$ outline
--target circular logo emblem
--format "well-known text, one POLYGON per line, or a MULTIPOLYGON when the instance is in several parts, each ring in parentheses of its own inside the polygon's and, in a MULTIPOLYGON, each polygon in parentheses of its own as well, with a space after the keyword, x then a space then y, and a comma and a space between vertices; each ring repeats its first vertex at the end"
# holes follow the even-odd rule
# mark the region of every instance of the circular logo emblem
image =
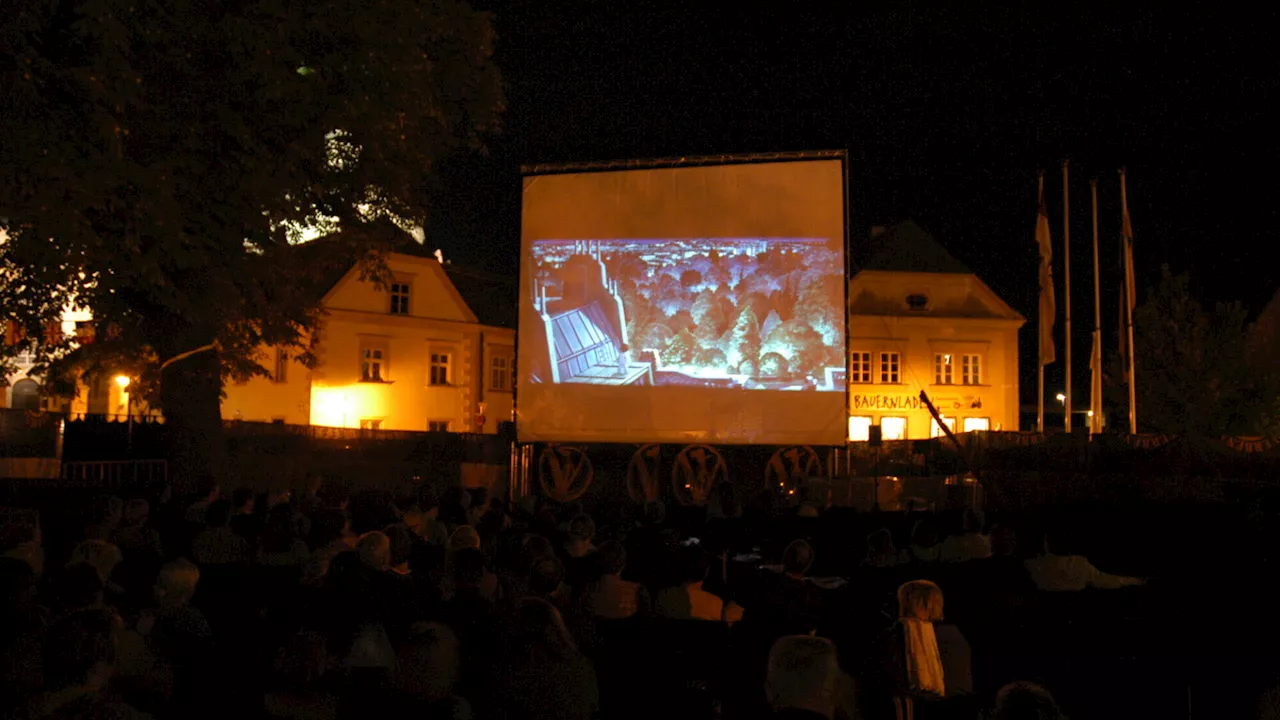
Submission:
POLYGON ((632 500, 636 502, 646 502, 660 500, 661 444, 649 444, 638 448, 629 461, 627 472, 627 490, 632 500))
POLYGON ((542 490, 549 497, 560 502, 571 502, 581 496, 591 484, 593 477, 593 466, 588 456, 582 448, 572 446, 548 445, 542 449, 539 459, 539 479, 542 490))
POLYGON ((765 472, 765 486, 772 489, 793 490, 806 483, 809 478, 823 476, 822 462, 815 450, 808 446, 791 446, 778 449, 769 460, 765 472))
POLYGON ((715 449, 705 445, 691 445, 683 448, 675 459, 672 475, 672 489, 680 503, 686 505, 705 505, 709 499, 711 490, 717 482, 727 482, 728 478, 727 467, 722 456, 715 449))

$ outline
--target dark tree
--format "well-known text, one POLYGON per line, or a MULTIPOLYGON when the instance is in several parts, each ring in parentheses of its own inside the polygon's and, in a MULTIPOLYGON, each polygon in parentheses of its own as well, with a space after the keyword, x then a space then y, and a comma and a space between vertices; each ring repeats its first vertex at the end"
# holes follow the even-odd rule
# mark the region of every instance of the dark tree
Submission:
MULTIPOLYGON (((461 2, 331 0, 230 2, 166 0, 27 0, 0 5, 0 186, 0 226, 9 236, 0 250, 0 308, 34 334, 68 304, 90 309, 103 333, 77 353, 134 357, 169 425, 175 469, 183 477, 221 470, 220 395, 224 378, 265 372, 252 358, 262 344, 291 346, 304 354, 317 316, 316 284, 327 263, 292 246, 299 228, 317 223, 340 225, 345 258, 358 257, 371 247, 370 225, 390 219, 420 226, 426 217, 424 181, 435 162, 454 149, 479 146, 484 132, 496 129, 502 101, 498 74, 492 62, 490 19, 461 2)), ((71 355, 69 341, 41 348, 51 372, 71 355)))
POLYGON ((702 283, 702 273, 697 270, 691 269, 682 272, 680 276, 680 284, 686 289, 695 287, 702 283))
MULTIPOLYGON (((1250 371, 1246 341, 1245 312, 1239 304, 1219 305, 1208 311, 1191 294, 1188 275, 1173 276, 1165 266, 1159 285, 1134 312, 1137 409, 1139 427, 1143 432, 1183 433, 1215 437, 1225 434, 1253 434, 1269 410, 1257 391, 1256 374, 1250 371)), ((1120 383, 1111 389, 1122 419, 1127 404, 1127 389, 1120 383)), ((1119 379, 1125 376, 1117 355, 1110 377, 1119 379)))
POLYGON ((1280 437, 1280 290, 1273 298, 1249 329, 1246 348, 1249 371, 1255 384, 1262 416, 1258 431, 1270 437, 1280 437))

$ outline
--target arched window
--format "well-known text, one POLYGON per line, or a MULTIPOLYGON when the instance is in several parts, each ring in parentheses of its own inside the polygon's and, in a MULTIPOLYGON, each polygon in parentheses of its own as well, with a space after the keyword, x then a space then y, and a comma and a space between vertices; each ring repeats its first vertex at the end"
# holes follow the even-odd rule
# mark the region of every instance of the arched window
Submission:
POLYGON ((15 383, 12 388, 12 409, 39 410, 40 387, 38 383, 30 379, 24 379, 15 383))

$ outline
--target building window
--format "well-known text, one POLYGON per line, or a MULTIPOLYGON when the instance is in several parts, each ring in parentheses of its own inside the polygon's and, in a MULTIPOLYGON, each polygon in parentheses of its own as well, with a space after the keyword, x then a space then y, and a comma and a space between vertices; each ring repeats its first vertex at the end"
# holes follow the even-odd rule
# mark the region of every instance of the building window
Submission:
POLYGON ((990 423, 989 418, 982 418, 970 417, 963 420, 963 432, 986 431, 990 429, 990 423))
POLYGON ((980 355, 963 355, 962 380, 964 385, 977 385, 981 384, 980 360, 980 355))
POLYGON ((365 430, 382 430, 383 418, 362 418, 360 421, 360 429, 365 430))
POLYGON ((389 375, 389 353, 385 343, 367 342, 362 344, 361 355, 361 371, 360 378, 362 382, 386 382, 389 375))
POLYGON ((878 382, 888 384, 896 384, 900 382, 900 354, 896 352, 882 352, 880 355, 880 378, 878 382))
POLYGON ((904 417, 883 417, 880 422, 883 440, 901 440, 906 439, 907 429, 907 419, 904 417))
POLYGON ((273 380, 276 383, 283 383, 287 382, 289 358, 288 354, 283 348, 276 348, 275 353, 273 380))
POLYGON ((872 382, 872 375, 871 352, 851 352, 850 377, 850 382, 866 384, 872 382))
POLYGON ((849 419, 849 441, 860 442, 869 440, 869 429, 872 424, 872 418, 868 416, 851 416, 849 419))
POLYGON ((429 420, 427 424, 427 428, 429 432, 450 432, 450 421, 446 420, 429 420))
POLYGON ((15 382, 12 388, 12 400, 11 405, 12 409, 33 410, 38 410, 40 405, 40 386, 36 381, 26 378, 15 382))
POLYGON ((394 282, 390 284, 390 314, 409 315, 410 309, 411 285, 406 282, 394 282))
POLYGON ((934 384, 939 385, 949 385, 954 383, 953 370, 952 355, 940 353, 935 355, 935 377, 934 384))
POLYGON ((510 361, 508 357, 504 356, 494 356, 491 360, 491 378, 490 389, 500 391, 510 390, 511 386, 512 376, 510 370, 510 361))
MULTIPOLYGON (((941 437, 945 435, 936 419, 931 418, 931 429, 930 436, 934 438, 941 437)), ((942 419, 948 430, 954 433, 956 425, 956 418, 943 416, 942 419)))
POLYGON ((452 376, 451 369, 451 354, 439 352, 430 354, 429 385, 450 385, 452 376))

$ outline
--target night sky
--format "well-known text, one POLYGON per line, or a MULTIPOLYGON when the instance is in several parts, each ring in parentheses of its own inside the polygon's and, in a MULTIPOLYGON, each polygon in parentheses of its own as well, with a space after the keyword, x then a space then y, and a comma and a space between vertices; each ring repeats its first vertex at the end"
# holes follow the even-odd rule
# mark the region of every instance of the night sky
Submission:
MULTIPOLYGON (((1055 248, 1055 275, 1061 284, 1062 199, 1061 160, 1071 158, 1071 229, 1076 405, 1086 406, 1092 279, 1088 180, 1099 178, 1104 337, 1111 353, 1117 315, 1119 200, 1117 168, 1126 165, 1140 299, 1158 279, 1161 263, 1192 274, 1193 290, 1206 302, 1239 300, 1255 312, 1277 291, 1271 261, 1278 236, 1277 183, 1280 67, 1269 47, 1278 25, 1274 11, 1248 16, 1225 3, 1181 5, 1177 12, 1148 10, 1116 2, 1085 10, 1070 4, 976 10, 957 2, 941 9, 894 2, 893 7, 742 13, 739 5, 567 2, 478 2, 497 14, 498 51, 508 99, 505 131, 486 156, 457 157, 441 167, 428 243, 440 246, 454 263, 516 278, 519 260, 520 164, 837 148, 850 151, 851 241, 863 239, 871 226, 913 218, 1029 320, 1022 333, 1024 402, 1033 402, 1037 253, 1033 240, 1036 171, 1044 169, 1055 248)), ((1048 368, 1049 387, 1061 386, 1062 362, 1048 368)))

